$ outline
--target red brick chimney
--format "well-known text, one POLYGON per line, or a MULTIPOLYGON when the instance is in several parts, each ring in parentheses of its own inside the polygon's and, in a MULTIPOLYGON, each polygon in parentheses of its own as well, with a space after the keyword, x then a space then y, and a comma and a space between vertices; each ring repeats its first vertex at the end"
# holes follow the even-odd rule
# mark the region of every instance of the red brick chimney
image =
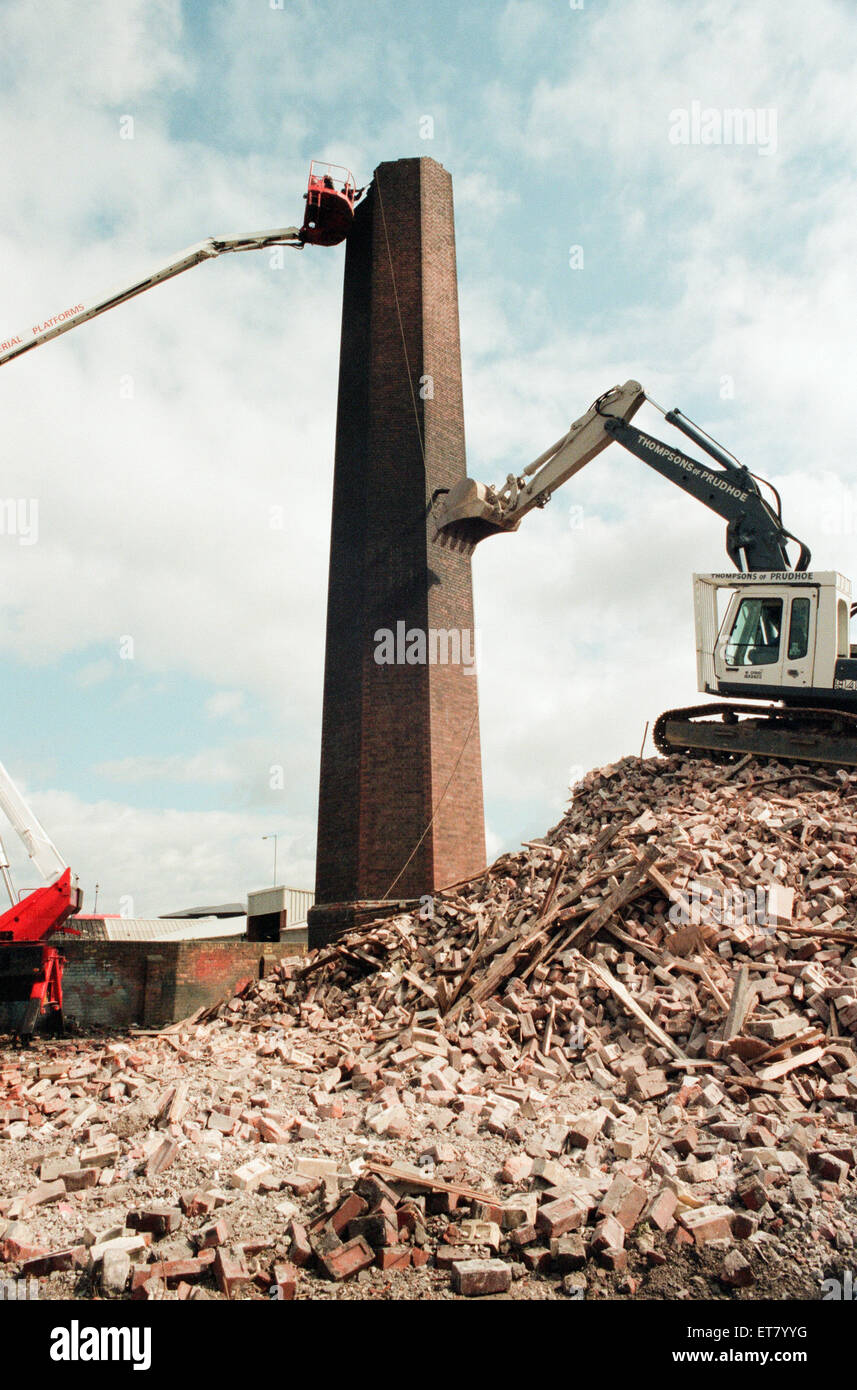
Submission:
POLYGON ((382 163, 356 216, 346 249, 328 605, 317 858, 316 902, 325 903, 415 897, 469 876, 485 866, 485 851, 472 588, 469 558, 436 544, 428 503, 435 488, 450 487, 466 475, 452 186, 451 175, 430 157, 382 163))

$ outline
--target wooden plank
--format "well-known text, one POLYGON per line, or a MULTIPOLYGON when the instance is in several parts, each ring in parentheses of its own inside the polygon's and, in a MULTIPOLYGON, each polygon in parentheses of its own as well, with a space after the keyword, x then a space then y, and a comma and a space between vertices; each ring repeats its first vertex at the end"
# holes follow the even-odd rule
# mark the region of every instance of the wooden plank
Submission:
POLYGON ((627 932, 618 928, 612 922, 605 925, 605 930, 619 942, 636 953, 648 963, 655 967, 662 966, 669 968, 669 957, 665 958, 650 947, 641 942, 627 932))
POLYGON ((831 928, 822 928, 804 927, 794 924, 778 924, 771 929, 775 932, 784 932, 803 937, 816 937, 857 946, 857 932, 847 932, 831 928))
POLYGON ((465 1200, 494 1205, 499 1204, 497 1194, 488 1194, 461 1184, 450 1183, 426 1175, 423 1171, 411 1166, 389 1165, 373 1160, 366 1163, 364 1172, 373 1173, 388 1182, 403 1182, 415 1187, 428 1189, 432 1191, 443 1192, 461 1197, 465 1200))
POLYGON ((726 1086, 741 1086, 744 1090, 775 1096, 781 1095, 783 1087, 775 1082, 764 1079, 747 1072, 735 1072, 733 1063, 733 1074, 722 1076, 722 1084, 726 1086))
POLYGON ((793 1047, 800 1046, 814 1045, 826 1036, 822 1030, 815 1027, 810 1029, 791 1038, 782 1040, 773 1046, 767 1049, 752 1060, 754 1065, 764 1062, 770 1061, 788 1051, 793 1047))
POLYGON ((694 1059, 686 1058, 682 1061, 676 1060, 669 1062, 663 1064, 665 1070, 700 1069, 711 1069, 717 1071, 725 1071, 725 1064, 715 1060, 705 1058, 699 1059, 694 1059))
POLYGON ((704 985, 712 995, 724 1014, 728 1014, 729 1005, 708 972, 704 967, 700 967, 699 976, 704 985))
POLYGON ((520 975, 520 979, 525 982, 540 964, 559 949, 567 934, 566 932, 561 930, 556 936, 548 938, 534 955, 526 969, 520 975))
POLYGON ((560 881, 566 869, 568 856, 565 850, 556 864, 555 869, 548 888, 538 913, 538 920, 543 919, 550 909, 560 881))
POLYGON ((687 895, 674 887, 672 883, 662 874, 655 864, 651 864, 647 870, 647 877, 659 890, 668 901, 685 908, 689 911, 687 895))
POLYGON ((192 1025, 200 1021, 208 1006, 202 1006, 191 1015, 162 1029, 135 1029, 135 1036, 161 1036, 166 1037, 170 1034, 192 1025))
POLYGON ((436 1004, 436 993, 435 989, 427 984, 412 970, 407 970, 402 973, 402 978, 406 980, 417 988, 433 1005, 436 1004))
POLYGON ((598 835, 587 852, 589 859, 602 853, 626 827, 626 823, 613 822, 598 835))
POLYGON ((173 1097, 168 1109, 166 1117, 170 1123, 177 1123, 182 1120, 188 1108, 188 1102, 187 1098, 190 1084, 188 1080, 180 1080, 176 1083, 173 1097))
POLYGON ((756 1075, 760 1080, 770 1082, 775 1081, 796 1069, 810 1065, 819 1060, 827 1050, 824 1046, 817 1046, 795 1056, 774 1063, 758 1071, 756 1075))
MULTIPOLYGON (((572 925, 547 941, 530 963, 520 977, 525 981, 540 963, 546 963, 567 948, 574 938, 576 928, 572 925)), ((567 911, 562 909, 558 921, 562 926, 587 909, 573 908, 567 911)), ((639 896, 647 891, 646 883, 638 883, 623 906, 627 906, 639 896)), ((611 930, 611 923, 606 923, 605 930, 611 930)))
POLYGON ((581 957, 582 962, 595 977, 616 996, 649 1033, 678 1060, 683 1062, 689 1060, 669 1035, 654 1022, 621 982, 617 980, 607 968, 598 962, 581 957))
POLYGON ((721 1034, 721 1040, 729 1041, 740 1033, 751 1001, 756 991, 756 983, 750 981, 749 968, 743 964, 739 969, 734 983, 726 1017, 721 1034))
POLYGON ((451 1019, 457 1015, 468 1001, 478 1002, 495 991, 499 985, 513 969, 518 956, 543 935, 545 925, 539 925, 524 937, 513 944, 504 954, 467 993, 461 993, 446 1017, 451 1019))
POLYGON ((578 949, 588 942, 634 895, 642 879, 646 878, 649 869, 660 852, 657 845, 647 845, 641 854, 636 864, 632 866, 618 886, 584 920, 573 932, 570 939, 578 949))
POLYGON ((544 1056, 549 1055, 555 1018, 556 1002, 552 998, 550 1006, 549 1014, 545 1025, 544 1036, 541 1050, 544 1056))
POLYGON ((481 921, 477 926, 477 939, 472 949, 470 958, 458 984, 450 994, 448 1002, 448 1011, 450 1010, 468 982, 472 974, 476 964, 486 946, 487 937, 482 936, 482 926, 481 921))

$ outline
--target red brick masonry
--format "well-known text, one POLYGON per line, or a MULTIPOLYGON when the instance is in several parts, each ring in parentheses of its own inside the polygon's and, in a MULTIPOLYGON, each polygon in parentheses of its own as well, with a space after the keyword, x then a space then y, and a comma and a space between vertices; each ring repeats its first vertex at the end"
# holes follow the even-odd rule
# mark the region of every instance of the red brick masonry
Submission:
POLYGON ((485 857, 477 679, 461 664, 378 664, 374 657, 378 629, 458 630, 474 637, 470 559, 435 544, 426 502, 435 488, 451 486, 466 474, 452 187, 451 175, 433 159, 415 158, 380 164, 366 200, 359 206, 346 251, 329 586, 317 860, 316 901, 322 903, 419 896, 481 870, 485 857), (433 823, 405 872, 398 877, 450 784, 433 823))
MULTIPOLYGON (((181 1020, 203 1006, 211 1005, 230 992, 239 979, 257 978, 285 956, 299 953, 306 948, 286 942, 258 943, 244 941, 128 942, 78 941, 66 937, 60 945, 67 960, 63 981, 65 1014, 84 1026, 125 1027, 133 1023, 150 1028, 181 1020)), ((0 1032, 5 1023, 0 1015, 0 1032)))

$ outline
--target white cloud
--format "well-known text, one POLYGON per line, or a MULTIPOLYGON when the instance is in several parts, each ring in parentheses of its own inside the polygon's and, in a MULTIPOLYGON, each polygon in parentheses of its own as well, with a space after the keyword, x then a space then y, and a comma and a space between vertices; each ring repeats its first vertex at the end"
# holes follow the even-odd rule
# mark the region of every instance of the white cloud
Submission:
POLYGON ((239 738, 216 746, 203 747, 191 753, 135 754, 100 762, 94 769, 97 775, 106 778, 120 789, 118 794, 132 799, 134 788, 154 787, 167 804, 190 789, 207 789, 209 795, 215 794, 222 807, 238 811, 263 811, 270 816, 300 817, 308 814, 312 819, 312 803, 306 791, 307 785, 316 786, 318 773, 318 751, 314 742, 301 739, 293 732, 278 739, 272 735, 239 738))
POLYGON ((206 713, 213 719, 228 719, 238 722, 244 718, 244 693, 240 691, 221 691, 208 698, 205 704, 206 713))
MULTIPOLYGON (((587 6, 584 11, 512 0, 490 18, 506 64, 500 76, 468 63, 468 81, 427 54, 413 80, 418 36, 398 27, 382 54, 369 12, 340 45, 310 3, 277 12, 258 2, 211 7, 208 28, 223 71, 215 108, 231 138, 205 131, 206 103, 178 1, 64 4, 44 8, 13 0, 0 13, 0 54, 8 95, 0 120, 6 179, 0 336, 130 276, 203 236, 299 221, 307 151, 349 162, 362 179, 379 160, 417 153, 441 157, 455 178, 470 473, 498 482, 541 452, 605 387, 634 375, 666 406, 678 403, 782 488, 787 524, 811 541, 820 566, 851 570, 854 527, 836 527, 837 488, 855 489, 847 366, 852 355, 857 214, 852 138, 857 97, 852 18, 845 7, 821 0, 809 23, 803 1, 587 6), (778 154, 766 160, 737 147, 675 147, 667 140, 669 111, 692 102, 778 109, 778 154), (565 259, 580 226, 587 227, 586 268, 576 281, 565 259), (176 135, 174 92, 192 103, 194 132, 176 135), (426 110, 436 115, 437 141, 420 143, 416 120, 426 110), (135 140, 120 140, 118 116, 135 114, 135 140), (540 74, 517 74, 516 49, 540 74), (723 376, 734 379, 734 399, 720 399, 723 376), (562 54, 561 77, 545 59, 562 54)), ((241 884, 267 877, 267 849, 246 848, 281 822, 303 836, 288 873, 308 883, 317 780, 342 262, 342 252, 306 251, 273 270, 265 256, 223 258, 0 370, 5 496, 40 500, 38 545, 0 544, 0 638, 5 656, 48 680, 57 657, 82 656, 75 682, 128 716, 123 756, 95 760, 117 788, 116 799, 89 805, 60 788, 45 793, 44 820, 80 871, 163 911, 189 897, 242 896, 241 884), (199 683, 202 739, 261 708, 259 736, 214 749, 137 741, 148 684, 168 675, 199 683), (219 811, 169 811, 175 788, 223 796, 219 811), (288 802, 267 802, 268 768, 287 768, 288 802), (163 811, 134 809, 133 789, 161 789, 163 811), (118 667, 121 636, 134 637, 134 660, 118 667)), ((690 573, 723 566, 723 526, 614 447, 513 535, 479 547, 473 572, 484 653, 481 730, 491 845, 543 830, 561 806, 570 769, 638 750, 645 719, 695 696, 690 573), (571 502, 584 506, 583 531, 568 527, 571 502)))
POLYGON ((128 784, 148 782, 208 785, 219 785, 231 783, 236 774, 234 761, 226 750, 214 749, 188 756, 181 755, 161 756, 132 756, 97 764, 94 771, 108 778, 128 784))
POLYGON ((75 673, 73 677, 74 684, 83 689, 89 689, 100 685, 109 680, 114 671, 114 666, 107 658, 101 658, 84 664, 75 673))
POLYGON ((123 0, 119 5, 100 0, 52 0, 52 4, 33 4, 31 0, 5 0, 2 19, 4 66, 14 73, 22 101, 41 110, 54 99, 110 105, 159 89, 175 87, 188 79, 187 55, 181 51, 182 25, 182 0, 123 0), (61 55, 62 62, 56 65, 46 61, 47 53, 61 55))
MULTIPOLYGON (((38 813, 61 852, 81 878, 85 909, 93 909, 95 884, 99 884, 98 910, 141 916, 155 916, 186 907, 245 900, 248 890, 270 883, 271 855, 261 837, 272 829, 271 815, 220 811, 144 810, 109 800, 88 803, 67 792, 51 790, 34 797, 38 813)), ((312 886, 314 879, 312 846, 314 829, 309 819, 279 817, 272 826, 280 832, 278 847, 278 878, 292 887, 312 886)), ((4 837, 17 887, 38 887, 21 847, 4 837)))

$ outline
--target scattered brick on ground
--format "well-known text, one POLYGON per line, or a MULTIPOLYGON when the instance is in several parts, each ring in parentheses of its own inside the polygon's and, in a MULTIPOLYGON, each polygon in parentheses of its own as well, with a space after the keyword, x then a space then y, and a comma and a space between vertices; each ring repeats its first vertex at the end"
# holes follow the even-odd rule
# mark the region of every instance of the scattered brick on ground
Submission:
POLYGON ((586 775, 555 830, 426 904, 366 924, 302 960, 286 959, 260 981, 244 981, 233 997, 161 1032, 37 1042, 29 1051, 0 1050, 0 1275, 37 1279, 42 1298, 226 1299, 383 1298, 817 1297, 821 1278, 852 1263, 857 1166, 857 775, 746 762, 733 765, 631 758, 586 775))

